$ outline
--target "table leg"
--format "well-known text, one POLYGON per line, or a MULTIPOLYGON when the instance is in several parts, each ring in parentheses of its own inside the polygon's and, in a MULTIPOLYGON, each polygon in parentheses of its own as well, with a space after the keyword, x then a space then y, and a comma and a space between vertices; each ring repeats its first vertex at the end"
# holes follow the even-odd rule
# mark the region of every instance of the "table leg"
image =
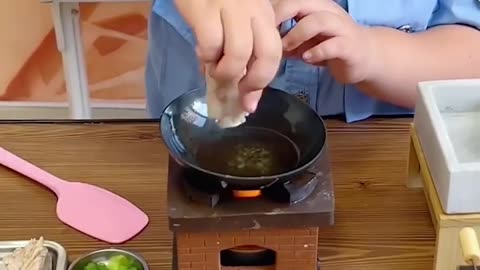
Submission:
POLYGON ((88 86, 88 82, 84 54, 80 21, 79 4, 72 2, 63 2, 53 1, 52 5, 55 31, 58 49, 62 55, 63 64, 66 86, 69 98, 70 114, 72 119, 91 119, 91 111, 88 86))
POLYGON ((408 169, 407 182, 406 184, 408 189, 418 189, 423 187, 423 184, 420 164, 418 158, 417 153, 414 142, 412 137, 411 136, 410 141, 409 157, 408 164, 408 169))

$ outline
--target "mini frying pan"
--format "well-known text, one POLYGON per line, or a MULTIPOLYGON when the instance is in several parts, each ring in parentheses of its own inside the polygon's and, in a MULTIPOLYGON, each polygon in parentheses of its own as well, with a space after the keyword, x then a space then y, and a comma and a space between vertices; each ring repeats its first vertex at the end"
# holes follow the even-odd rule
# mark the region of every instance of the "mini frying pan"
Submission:
MULTIPOLYGON (((321 117, 305 103, 296 97, 283 91, 272 89, 265 89, 255 113, 249 115, 246 122, 238 127, 225 129, 220 128, 213 119, 208 118, 207 113, 206 94, 204 89, 196 89, 183 94, 171 102, 165 109, 160 120, 161 136, 171 155, 176 162, 185 167, 218 179, 230 185, 244 189, 257 189, 275 182, 283 182, 291 180, 303 173, 318 159, 323 156, 326 143, 326 130, 325 125, 321 117), (239 144, 249 140, 253 130, 265 130, 276 134, 292 143, 296 150, 295 164, 281 171, 246 176, 213 169, 209 166, 205 166, 206 159, 216 160, 217 165, 224 165, 229 162, 228 158, 220 157, 218 153, 225 149, 220 146, 214 147, 214 145, 222 145, 223 141, 233 137, 229 136, 235 134, 235 142, 239 144), (199 159, 199 151, 206 145, 213 146, 208 148, 209 155, 199 159)), ((277 155, 282 155, 285 151, 280 151, 277 155)), ((235 147, 229 144, 228 148, 235 147)), ((282 149, 286 146, 278 146, 282 149)))

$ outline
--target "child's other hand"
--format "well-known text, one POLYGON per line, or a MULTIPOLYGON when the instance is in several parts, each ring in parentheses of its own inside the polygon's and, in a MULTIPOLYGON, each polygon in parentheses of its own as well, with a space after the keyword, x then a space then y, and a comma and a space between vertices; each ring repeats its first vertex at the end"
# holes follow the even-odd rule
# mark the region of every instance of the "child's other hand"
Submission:
POLYGON ((244 108, 251 112, 255 110, 262 91, 274 78, 278 69, 282 55, 282 45, 280 36, 275 23, 275 16, 270 0, 175 0, 176 6, 180 13, 193 30, 197 41, 196 51, 201 64, 209 64, 213 67, 209 75, 214 79, 220 81, 235 81, 240 77, 239 87, 244 97, 244 108), (247 74, 242 77, 246 68, 247 74))
POLYGON ((362 81, 368 76, 370 63, 372 56, 372 43, 366 29, 355 23, 349 14, 340 6, 332 0, 273 0, 273 3, 277 25, 293 17, 298 23, 283 38, 285 56, 302 58, 305 62, 316 65, 326 65, 334 77, 342 83, 357 83, 362 81))

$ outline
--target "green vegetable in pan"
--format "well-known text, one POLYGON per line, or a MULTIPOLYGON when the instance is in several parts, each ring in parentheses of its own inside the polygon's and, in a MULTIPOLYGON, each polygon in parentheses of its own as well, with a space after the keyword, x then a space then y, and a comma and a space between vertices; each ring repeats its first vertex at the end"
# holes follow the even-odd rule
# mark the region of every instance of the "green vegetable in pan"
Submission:
POLYGON ((110 258, 107 264, 101 263, 90 262, 89 264, 85 266, 84 270, 142 270, 143 268, 140 264, 131 258, 129 258, 123 255, 118 255, 110 258))
POLYGON ((106 265, 102 263, 97 263, 91 262, 83 269, 86 270, 109 270, 107 266, 106 265))

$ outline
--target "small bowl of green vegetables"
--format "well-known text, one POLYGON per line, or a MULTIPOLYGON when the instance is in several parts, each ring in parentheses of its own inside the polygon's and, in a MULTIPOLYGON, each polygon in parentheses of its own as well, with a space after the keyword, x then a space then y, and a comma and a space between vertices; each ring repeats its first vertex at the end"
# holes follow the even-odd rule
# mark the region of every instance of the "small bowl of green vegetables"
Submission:
POLYGON ((146 262, 142 257, 137 254, 126 250, 114 248, 104 249, 92 252, 82 256, 78 258, 73 262, 72 262, 68 268, 68 270, 149 270, 148 266, 146 262))

